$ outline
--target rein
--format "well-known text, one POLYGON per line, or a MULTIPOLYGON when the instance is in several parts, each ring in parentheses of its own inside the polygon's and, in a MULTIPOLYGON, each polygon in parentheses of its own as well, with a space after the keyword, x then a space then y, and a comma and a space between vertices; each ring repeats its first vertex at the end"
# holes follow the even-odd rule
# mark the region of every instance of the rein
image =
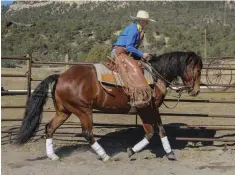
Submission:
POLYGON ((149 66, 150 66, 153 71, 154 71, 157 76, 168 84, 170 85, 168 87, 176 92, 178 92, 178 95, 176 104, 172 107, 167 106, 164 102, 163 100, 163 102, 164 106, 169 109, 174 109, 178 104, 180 100, 181 96, 184 90, 185 91, 189 89, 193 89, 194 83, 194 72, 193 70, 192 85, 190 86, 182 86, 174 85, 163 77, 157 70, 153 68, 153 67, 148 61, 144 60, 142 61, 144 62, 149 66), (173 86, 176 86, 177 88, 178 89, 174 89, 173 86))
POLYGON ((173 109, 177 106, 179 102, 183 91, 179 91, 179 94, 178 95, 176 104, 172 107, 167 106, 164 102, 163 100, 163 102, 164 106, 169 109, 173 109))
MULTIPOLYGON (((177 92, 182 92, 186 90, 191 89, 193 88, 193 84, 192 86, 182 86, 174 85, 163 77, 156 69, 154 69, 148 61, 144 61, 147 65, 151 67, 151 68, 159 78, 160 78, 168 84, 170 85, 168 87, 173 90, 177 92), (174 89, 173 86, 176 86, 177 88, 178 89, 174 89)), ((193 77, 192 80, 193 82, 193 77)))

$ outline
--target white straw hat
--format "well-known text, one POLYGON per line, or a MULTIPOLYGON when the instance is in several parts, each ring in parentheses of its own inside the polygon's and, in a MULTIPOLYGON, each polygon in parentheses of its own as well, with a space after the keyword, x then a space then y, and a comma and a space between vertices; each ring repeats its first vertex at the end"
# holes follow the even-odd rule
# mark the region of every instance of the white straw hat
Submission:
POLYGON ((141 10, 139 11, 138 12, 136 17, 130 16, 132 19, 137 20, 145 20, 149 21, 156 22, 155 20, 149 18, 149 13, 145 11, 141 10))

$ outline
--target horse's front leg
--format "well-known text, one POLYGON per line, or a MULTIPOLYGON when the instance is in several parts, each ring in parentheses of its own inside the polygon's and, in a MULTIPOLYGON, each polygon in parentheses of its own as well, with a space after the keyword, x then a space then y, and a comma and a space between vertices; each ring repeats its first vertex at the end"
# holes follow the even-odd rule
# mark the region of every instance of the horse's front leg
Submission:
POLYGON ((140 151, 148 145, 152 137, 153 137, 154 131, 153 123, 155 123, 154 120, 155 119, 151 116, 154 116, 153 110, 152 109, 148 107, 149 108, 139 109, 138 110, 138 114, 139 114, 141 119, 143 123, 143 127, 145 132, 146 133, 144 138, 133 147, 127 149, 128 156, 130 157, 135 154, 135 153, 140 151))
POLYGON ((167 158, 170 160, 177 160, 173 151, 171 148, 170 144, 166 135, 166 133, 162 123, 161 118, 159 112, 159 110, 156 110, 157 116, 156 115, 157 119, 157 125, 159 129, 159 132, 158 132, 161 139, 162 145, 166 153, 167 158))
POLYGON ((144 148, 149 144, 150 140, 153 136, 154 130, 152 125, 148 124, 143 124, 143 129, 144 127, 145 133, 146 133, 144 138, 133 147, 131 148, 127 148, 127 152, 129 157, 130 157, 135 154, 135 153, 140 151, 144 148))

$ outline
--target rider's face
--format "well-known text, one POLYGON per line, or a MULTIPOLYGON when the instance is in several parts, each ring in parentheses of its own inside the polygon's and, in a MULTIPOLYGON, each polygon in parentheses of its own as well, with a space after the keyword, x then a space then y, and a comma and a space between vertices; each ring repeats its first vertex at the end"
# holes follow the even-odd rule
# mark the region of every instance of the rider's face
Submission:
POLYGON ((148 20, 141 20, 140 23, 142 27, 146 26, 148 24, 148 20))

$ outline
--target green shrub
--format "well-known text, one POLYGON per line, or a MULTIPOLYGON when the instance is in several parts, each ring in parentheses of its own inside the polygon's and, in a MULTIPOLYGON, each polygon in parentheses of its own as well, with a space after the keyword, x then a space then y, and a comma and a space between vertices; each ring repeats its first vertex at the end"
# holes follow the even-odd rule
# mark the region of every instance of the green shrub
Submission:
POLYGON ((5 68, 14 68, 19 67, 20 62, 19 61, 9 60, 2 60, 1 63, 2 67, 5 68))

